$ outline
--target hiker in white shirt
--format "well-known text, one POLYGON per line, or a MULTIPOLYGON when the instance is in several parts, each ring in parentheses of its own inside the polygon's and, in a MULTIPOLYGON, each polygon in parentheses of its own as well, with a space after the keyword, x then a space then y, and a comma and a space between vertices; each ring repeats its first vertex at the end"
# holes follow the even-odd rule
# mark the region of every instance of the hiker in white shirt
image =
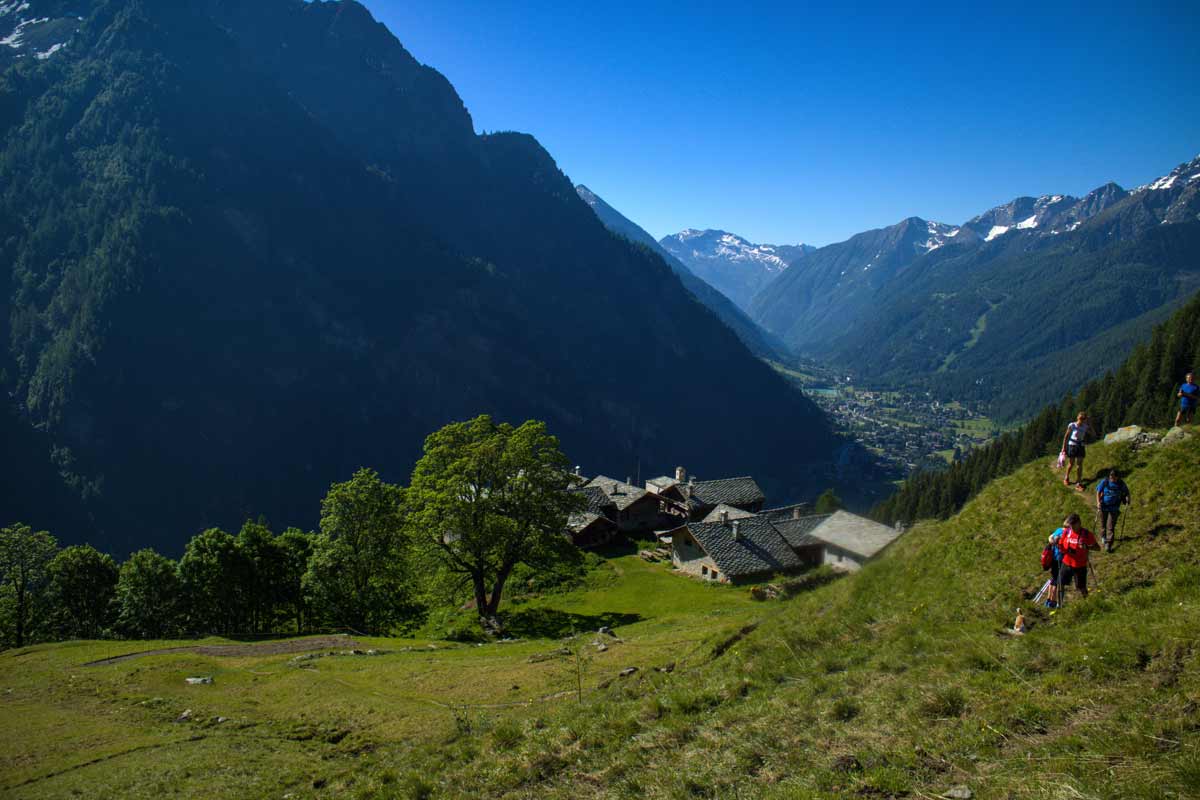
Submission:
POLYGON ((1085 444, 1092 434, 1092 429, 1086 412, 1079 412, 1076 421, 1069 423, 1063 439, 1062 450, 1066 457, 1067 465, 1063 480, 1064 485, 1069 486, 1072 468, 1078 464, 1078 475, 1075 487, 1078 491, 1083 491, 1083 468, 1086 451, 1085 444))

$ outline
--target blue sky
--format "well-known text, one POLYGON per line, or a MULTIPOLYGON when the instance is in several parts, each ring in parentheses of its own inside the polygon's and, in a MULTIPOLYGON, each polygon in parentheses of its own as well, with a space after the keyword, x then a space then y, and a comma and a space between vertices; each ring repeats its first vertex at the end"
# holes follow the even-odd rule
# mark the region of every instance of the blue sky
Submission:
POLYGON ((1105 3, 1047 8, 1035 3, 857 6, 852 13, 796 3, 598 3, 365 0, 418 59, 438 69, 454 83, 480 130, 519 130, 535 134, 573 181, 587 185, 658 238, 686 227, 720 227, 759 242, 825 244, 914 215, 955 224, 1021 194, 1082 193, 1111 179, 1130 189, 1200 154, 1200 3, 1105 3))

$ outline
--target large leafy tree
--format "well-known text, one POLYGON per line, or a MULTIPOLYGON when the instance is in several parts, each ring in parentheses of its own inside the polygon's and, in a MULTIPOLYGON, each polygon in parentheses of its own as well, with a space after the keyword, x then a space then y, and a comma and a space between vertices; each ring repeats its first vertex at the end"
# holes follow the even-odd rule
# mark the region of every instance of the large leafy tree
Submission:
POLYGON ((529 421, 516 428, 506 423, 497 424, 486 414, 469 421, 448 425, 425 439, 424 454, 416 466, 407 498, 417 551, 437 564, 442 581, 469 584, 481 620, 495 620, 506 581, 520 562, 535 566, 578 555, 563 535, 569 513, 580 506, 582 499, 565 491, 573 482, 568 460, 560 450, 557 438, 548 434, 544 422, 529 421))
POLYGON ((244 572, 245 585, 241 588, 244 594, 250 628, 254 633, 272 628, 276 611, 283 601, 287 554, 281 542, 263 522, 246 521, 236 539, 236 546, 241 557, 240 566, 244 572))
POLYGON ((19 523, 0 529, 0 593, 0 601, 10 606, 11 630, 2 631, 4 640, 18 647, 23 646, 29 638, 36 614, 41 609, 49 581, 48 567, 57 550, 57 542, 47 531, 34 532, 30 526, 19 523))
POLYGON ((405 554, 404 489, 385 483, 375 471, 361 467, 348 482, 333 484, 322 502, 320 534, 314 541, 304 584, 316 610, 330 624, 365 632, 385 632, 403 617, 410 596, 405 554))
POLYGON ((100 638, 112 624, 115 610, 114 602, 119 574, 118 567, 110 555, 100 552, 90 545, 66 547, 54 557, 48 567, 54 624, 57 635, 63 638, 100 638))
POLYGON ((161 638, 175 635, 179 631, 181 590, 175 562, 150 549, 144 549, 135 553, 121 565, 116 591, 119 610, 116 626, 121 633, 132 638, 161 638))
POLYGON ((313 549, 315 534, 302 531, 296 528, 288 528, 277 539, 283 560, 279 600, 281 612, 285 611, 293 619, 296 633, 303 631, 308 620, 309 610, 303 590, 303 581, 313 549))
POLYGON ((248 609, 247 594, 250 587, 251 568, 233 536, 218 528, 210 528, 198 534, 190 540, 179 563, 178 572, 185 602, 186 624, 189 630, 204 633, 221 633, 244 632, 248 625, 248 609))

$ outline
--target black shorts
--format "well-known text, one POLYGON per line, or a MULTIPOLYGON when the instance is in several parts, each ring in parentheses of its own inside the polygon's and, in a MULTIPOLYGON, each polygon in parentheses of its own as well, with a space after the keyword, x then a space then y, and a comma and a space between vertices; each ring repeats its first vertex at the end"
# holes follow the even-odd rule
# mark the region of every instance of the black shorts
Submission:
POLYGON ((1085 457, 1086 449, 1082 443, 1068 442, 1066 449, 1066 454, 1067 458, 1082 459, 1085 457))
POLYGON ((1059 585, 1064 588, 1068 587, 1073 581, 1077 589, 1082 592, 1087 591, 1087 569, 1086 565, 1081 567, 1073 567, 1063 564, 1059 570, 1059 585))
POLYGON ((1048 570, 1053 581, 1056 585, 1061 567, 1060 562, 1052 559, 1048 570))

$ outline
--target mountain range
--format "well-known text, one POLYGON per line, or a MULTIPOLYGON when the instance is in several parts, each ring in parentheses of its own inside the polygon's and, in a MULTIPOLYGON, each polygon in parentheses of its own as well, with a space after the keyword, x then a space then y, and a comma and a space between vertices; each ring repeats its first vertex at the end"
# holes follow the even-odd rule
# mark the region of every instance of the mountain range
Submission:
POLYGON ((660 240, 661 247, 685 265, 695 274, 719 290, 745 310, 749 310, 752 298, 788 268, 790 264, 816 249, 808 245, 784 245, 756 244, 734 234, 719 230, 700 230, 688 229, 660 240))
POLYGON ((957 226, 911 217, 889 227, 868 231, 804 255, 757 293, 748 307, 754 320, 800 354, 824 360, 876 384, 923 386, 956 398, 986 401, 1003 417, 1016 417, 1061 395, 1124 356, 1150 324, 1165 318, 1200 286, 1200 162, 1200 157, 1131 192, 1109 182, 1079 199, 1066 195, 1020 197, 957 226))
POLYGON ((462 101, 444 76, 417 60, 356 1, 152 0, 4 0, 7 59, 0 75, 0 257, 1 381, 9 404, 0 420, 14 448, 1 475, 5 516, 50 528, 65 542, 88 540, 115 554, 151 544, 173 553, 197 530, 264 514, 273 525, 313 526, 324 490, 363 464, 404 483, 426 435, 447 422, 486 412, 505 420, 544 419, 571 458, 590 472, 664 471, 680 463, 701 476, 753 474, 774 501, 810 495, 829 483, 836 440, 820 411, 763 364, 655 251, 609 232, 534 137, 515 133, 478 134, 462 101), (54 36, 32 45, 43 20, 68 20, 54 36))

